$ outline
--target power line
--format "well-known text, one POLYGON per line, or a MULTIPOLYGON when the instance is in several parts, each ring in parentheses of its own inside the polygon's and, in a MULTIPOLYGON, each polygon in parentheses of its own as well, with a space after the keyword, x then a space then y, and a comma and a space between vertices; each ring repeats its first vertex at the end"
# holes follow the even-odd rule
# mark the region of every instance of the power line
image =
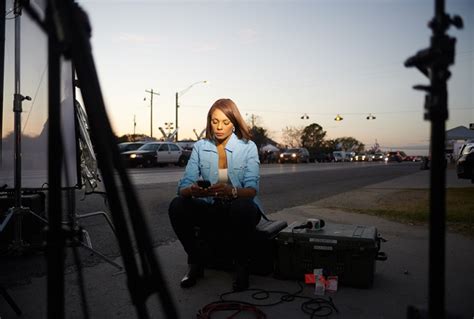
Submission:
POLYGON ((22 133, 23 135, 25 131, 27 126, 30 115, 32 112, 39 90, 42 84, 43 79, 47 69, 47 65, 46 65, 42 74, 34 96, 32 101, 30 109, 28 112, 27 117, 25 121, 22 133))
MULTIPOLYGON (((366 115, 371 113, 374 114, 392 114, 415 113, 421 113, 425 111, 417 106, 418 110, 411 109, 390 111, 376 111, 350 112, 343 112, 339 111, 329 112, 320 112, 298 111, 271 110, 254 109, 240 108, 241 112, 244 112, 248 113, 252 112, 261 113, 271 113, 292 114, 299 115, 303 114, 314 115, 333 115, 338 112, 345 115, 366 115)), ((450 107, 449 109, 450 111, 465 110, 474 110, 474 106, 472 107, 450 107)), ((180 107, 193 108, 203 108, 201 109, 209 108, 209 106, 195 105, 180 105, 180 107)))

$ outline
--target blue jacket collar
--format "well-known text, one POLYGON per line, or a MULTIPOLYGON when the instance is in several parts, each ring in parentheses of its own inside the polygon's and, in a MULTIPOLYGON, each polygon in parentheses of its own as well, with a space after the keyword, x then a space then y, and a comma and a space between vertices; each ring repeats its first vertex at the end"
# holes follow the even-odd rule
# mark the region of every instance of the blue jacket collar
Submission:
MULTIPOLYGON (((240 140, 239 139, 233 132, 230 138, 225 147, 227 151, 233 152, 240 140)), ((210 142, 205 144, 207 144, 205 148, 206 149, 212 151, 217 152, 217 149, 214 141, 210 140, 207 141, 210 142)))
POLYGON ((238 138, 235 134, 236 133, 232 133, 231 137, 230 138, 225 147, 227 151, 233 152, 237 144, 240 140, 238 138))

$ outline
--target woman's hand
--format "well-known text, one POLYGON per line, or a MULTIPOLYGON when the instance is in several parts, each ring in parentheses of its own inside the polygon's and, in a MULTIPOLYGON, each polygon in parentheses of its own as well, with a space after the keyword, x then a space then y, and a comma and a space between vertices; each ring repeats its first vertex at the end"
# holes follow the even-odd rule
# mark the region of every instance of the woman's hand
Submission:
POLYGON ((192 184, 192 185, 188 187, 183 189, 180 191, 180 195, 184 197, 205 197, 212 196, 208 189, 204 188, 201 187, 196 184, 192 184))
POLYGON ((196 184, 192 184, 189 188, 191 198, 192 197, 205 197, 212 196, 210 192, 209 193, 209 188, 203 188, 199 186, 196 184))
POLYGON ((209 195, 206 196, 211 196, 219 198, 227 198, 232 197, 232 186, 228 184, 224 183, 219 183, 211 185, 208 189, 209 195))

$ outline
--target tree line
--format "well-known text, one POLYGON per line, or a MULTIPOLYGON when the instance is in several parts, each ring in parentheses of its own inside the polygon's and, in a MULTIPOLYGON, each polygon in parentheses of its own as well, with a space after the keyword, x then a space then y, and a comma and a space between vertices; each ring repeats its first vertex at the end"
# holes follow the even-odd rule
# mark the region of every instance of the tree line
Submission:
MULTIPOLYGON (((356 152, 361 152, 365 150, 365 145, 353 137, 340 137, 333 139, 327 139, 326 136, 327 132, 317 123, 313 123, 305 127, 285 127, 282 131, 282 142, 279 146, 283 148, 293 148, 304 147, 308 149, 310 153, 316 154, 321 153, 331 153, 338 150, 356 152)), ((250 129, 253 135, 253 140, 259 148, 270 142, 272 140, 268 137, 267 130, 262 127, 254 126, 250 129)))
MULTIPOLYGON (((313 123, 305 127, 286 126, 282 131, 282 143, 278 143, 272 140, 269 136, 267 129, 258 125, 258 117, 253 116, 251 121, 247 123, 253 136, 252 139, 256 144, 258 149, 267 144, 276 144, 281 148, 293 148, 304 147, 308 149, 311 154, 329 154, 337 150, 357 152, 361 152, 365 150, 365 145, 353 137, 348 136, 331 139, 326 138, 327 133, 318 123, 313 123)), ((118 143, 123 142, 145 140, 155 140, 144 134, 126 134, 121 136, 117 137, 118 143)), ((374 152, 379 151, 371 149, 370 151, 374 152)))

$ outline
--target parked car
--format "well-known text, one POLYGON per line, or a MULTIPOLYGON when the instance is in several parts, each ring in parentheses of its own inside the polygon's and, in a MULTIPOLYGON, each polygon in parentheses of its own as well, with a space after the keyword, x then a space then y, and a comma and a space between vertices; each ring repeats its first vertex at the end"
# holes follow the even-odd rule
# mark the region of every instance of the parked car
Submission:
POLYGON ((307 149, 305 148, 294 148, 290 149, 285 150, 280 154, 279 161, 281 163, 291 162, 296 163, 309 163, 309 153, 307 149))
POLYGON ((393 161, 400 162, 406 160, 407 156, 403 151, 390 151, 392 152, 388 152, 385 160, 389 162, 393 161))
POLYGON ((353 157, 353 161, 369 161, 369 157, 370 158, 368 154, 364 153, 358 153, 353 157))
POLYGON ((148 167, 160 165, 171 164, 182 166, 186 165, 190 155, 190 151, 183 150, 180 146, 175 143, 169 142, 148 142, 136 150, 125 152, 121 154, 122 158, 128 167, 136 167, 140 166, 144 167, 148 167))
POLYGON ((465 179, 470 179, 474 184, 474 143, 468 143, 461 147, 460 156, 456 163, 456 169, 458 178, 465 179))
POLYGON ((316 162, 320 163, 325 162, 333 162, 334 160, 334 158, 332 154, 330 153, 319 152, 313 153, 310 152, 310 159, 309 157, 310 162, 316 162))
POLYGON ((376 152, 378 153, 370 154, 369 155, 369 160, 374 161, 383 161, 385 158, 385 154, 380 152, 376 152))
POLYGON ((129 151, 133 151, 139 148, 145 144, 147 143, 143 141, 138 141, 136 142, 126 142, 120 143, 118 144, 119 152, 121 153, 129 151))
POLYGON ((333 151, 332 156, 333 154, 334 162, 347 162, 352 160, 352 156, 351 152, 339 151, 333 151))

